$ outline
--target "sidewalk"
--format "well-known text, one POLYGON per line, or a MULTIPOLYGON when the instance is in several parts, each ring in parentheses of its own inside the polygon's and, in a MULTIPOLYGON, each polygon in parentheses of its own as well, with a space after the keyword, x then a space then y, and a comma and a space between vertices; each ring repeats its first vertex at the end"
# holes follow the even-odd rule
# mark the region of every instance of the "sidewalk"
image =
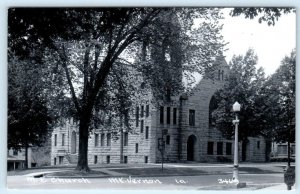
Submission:
MULTIPOLYGON (((221 175, 232 174, 232 164, 224 163, 226 164, 214 163, 165 163, 163 173, 161 170, 161 164, 111 164, 91 165, 90 166, 92 173, 75 173, 75 167, 67 166, 66 165, 64 169, 62 166, 58 166, 58 168, 50 167, 52 168, 30 169, 22 171, 8 172, 8 175, 20 175, 37 176, 47 174, 50 176, 55 176, 59 177, 64 176, 64 172, 67 172, 65 176, 69 176, 100 177, 98 178, 107 177, 134 176, 186 176, 209 175, 217 174, 221 175)), ((283 174, 284 172, 285 164, 277 163, 241 163, 239 169, 239 174, 283 174)))
MULTIPOLYGON (((260 191, 264 191, 271 190, 275 192, 289 191, 287 189, 287 185, 283 183, 281 184, 280 184, 273 186, 264 188, 259 190, 260 191)), ((291 191, 295 191, 296 189, 295 185, 293 186, 291 191)))

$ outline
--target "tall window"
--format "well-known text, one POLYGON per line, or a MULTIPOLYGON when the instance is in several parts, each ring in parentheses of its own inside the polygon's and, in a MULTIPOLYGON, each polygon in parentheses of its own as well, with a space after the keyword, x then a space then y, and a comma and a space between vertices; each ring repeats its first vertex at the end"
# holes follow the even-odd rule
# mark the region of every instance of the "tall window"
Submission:
POLYGON ((128 156, 124 156, 124 163, 128 163, 128 156))
POLYGON ((143 133, 144 124, 144 120, 141 120, 140 133, 143 133))
POLYGON ((260 141, 257 141, 257 149, 260 149, 260 141))
POLYGON ((226 155, 231 155, 232 153, 232 143, 228 142, 227 144, 226 142, 226 155))
POLYGON ((64 156, 59 156, 59 164, 63 164, 64 156))
POLYGON ((177 123, 177 108, 173 108, 173 124, 176 125, 177 123))
POLYGON ((55 134, 54 137, 54 146, 57 146, 57 134, 55 134))
POLYGON ((149 137, 149 128, 150 127, 146 126, 145 133, 145 139, 148 139, 149 137))
POLYGON ((222 70, 221 73, 221 79, 223 82, 224 78, 224 70, 222 70))
POLYGON ((107 146, 111 146, 111 134, 109 133, 107 133, 107 146))
POLYGON ((124 146, 128 146, 128 132, 125 132, 124 135, 124 146))
POLYGON ((212 96, 209 104, 209 127, 211 127, 215 126, 215 121, 212 116, 212 112, 216 109, 217 109, 218 105, 216 100, 214 96, 212 96))
POLYGON ((95 147, 98 147, 99 145, 99 134, 95 133, 95 141, 94 139, 95 143, 95 147))
POLYGON ((97 164, 98 160, 98 159, 97 155, 94 155, 94 164, 97 164))
POLYGON ((135 146, 135 153, 138 153, 138 143, 136 143, 135 146))
POLYGON ((147 163, 148 163, 148 156, 145 156, 144 158, 144 162, 147 163))
POLYGON ((139 123, 139 108, 137 105, 136 110, 136 127, 138 127, 139 123))
POLYGON ((166 144, 169 145, 170 145, 170 135, 167 135, 166 138, 166 144))
POLYGON ((149 105, 146 105, 146 117, 150 116, 149 115, 149 105))
POLYGON ((106 163, 109 164, 110 162, 110 155, 107 155, 106 158, 106 163))
POLYGON ((101 143, 100 141, 101 146, 104 146, 104 140, 105 136, 103 132, 101 135, 101 143))
POLYGON ((141 118, 145 117, 144 116, 144 106, 142 104, 141 109, 141 118))
POLYGON ((189 125, 191 126, 195 126, 195 110, 191 110, 190 108, 189 113, 189 125))
POLYGON ((217 155, 223 155, 223 142, 217 142, 217 155))
POLYGON ((66 145, 65 144, 65 134, 62 134, 62 146, 66 145))
POLYGON ((162 105, 160 108, 160 123, 163 124, 164 122, 164 108, 162 105))
POLYGON ((170 110, 171 110, 170 107, 167 107, 167 124, 170 124, 170 113, 171 115, 170 110))
POLYGON ((208 142, 207 151, 208 156, 209 155, 213 155, 213 152, 214 142, 208 142))

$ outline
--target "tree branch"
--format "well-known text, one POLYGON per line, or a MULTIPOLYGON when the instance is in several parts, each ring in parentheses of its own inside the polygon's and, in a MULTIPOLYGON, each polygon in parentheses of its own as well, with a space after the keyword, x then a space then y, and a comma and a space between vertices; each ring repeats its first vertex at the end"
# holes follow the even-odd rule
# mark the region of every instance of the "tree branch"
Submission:
POLYGON ((77 98, 76 95, 74 87, 72 81, 69 71, 67 67, 67 57, 65 52, 65 48, 63 44, 63 50, 62 52, 64 53, 58 52, 60 57, 61 58, 63 62, 62 61, 62 65, 65 71, 67 80, 69 85, 72 98, 76 109, 79 114, 81 113, 81 108, 77 98))

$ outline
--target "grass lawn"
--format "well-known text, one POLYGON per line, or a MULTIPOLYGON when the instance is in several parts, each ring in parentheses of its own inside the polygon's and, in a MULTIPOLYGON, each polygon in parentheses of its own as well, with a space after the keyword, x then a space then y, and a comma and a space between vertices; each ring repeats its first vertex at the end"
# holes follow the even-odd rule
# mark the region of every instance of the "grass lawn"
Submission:
POLYGON ((55 172, 47 174, 46 177, 48 176, 55 177, 91 177, 95 176, 97 177, 105 176, 109 175, 107 174, 106 173, 94 170, 92 170, 89 172, 83 172, 75 170, 71 170, 67 171, 55 172))

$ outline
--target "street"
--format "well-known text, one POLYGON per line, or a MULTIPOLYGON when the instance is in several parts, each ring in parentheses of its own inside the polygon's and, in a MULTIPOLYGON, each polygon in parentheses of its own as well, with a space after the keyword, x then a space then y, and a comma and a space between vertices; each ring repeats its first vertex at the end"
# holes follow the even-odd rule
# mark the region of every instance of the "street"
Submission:
MULTIPOLYGON (((44 177, 34 178, 33 174, 10 176, 7 177, 7 185, 8 189, 148 189, 171 190, 225 190, 236 189, 236 184, 231 182, 232 176, 230 165, 224 164, 214 164, 210 165, 194 164, 166 164, 166 168, 171 169, 185 168, 192 169, 200 168, 204 171, 211 172, 211 174, 203 174, 191 176, 174 175, 154 176, 122 174, 118 176, 94 177, 44 177)), ((254 166, 260 169, 264 169, 264 172, 271 172, 269 173, 265 173, 246 170, 240 171, 239 178, 240 182, 246 182, 247 186, 244 190, 255 190, 283 184, 283 172, 280 172, 281 167, 275 165, 265 164, 243 164, 241 169, 247 169, 246 166, 254 166), (267 168, 270 171, 266 171, 267 168)), ((140 167, 128 166, 130 167, 114 168, 115 167, 101 169, 103 170, 116 173, 116 170, 121 169, 138 171, 140 169, 145 169, 145 167, 140 167)), ((149 168, 155 166, 159 169, 160 165, 153 164, 146 167, 149 168)))
MULTIPOLYGON (((34 178, 23 176, 12 176, 8 177, 8 182, 7 184, 8 188, 19 189, 89 189, 160 189, 158 190, 186 189, 199 190, 197 189, 213 190, 224 187, 229 186, 227 183, 219 183, 218 179, 227 180, 232 178, 230 173, 228 176, 224 175, 216 175, 194 176, 184 176, 162 177, 141 177, 95 178, 86 178, 76 179, 64 178, 60 179, 56 178, 34 178)), ((240 175, 240 180, 247 183, 248 187, 260 185, 270 186, 282 183, 283 179, 282 174, 257 174, 259 175, 251 174, 240 175)))

